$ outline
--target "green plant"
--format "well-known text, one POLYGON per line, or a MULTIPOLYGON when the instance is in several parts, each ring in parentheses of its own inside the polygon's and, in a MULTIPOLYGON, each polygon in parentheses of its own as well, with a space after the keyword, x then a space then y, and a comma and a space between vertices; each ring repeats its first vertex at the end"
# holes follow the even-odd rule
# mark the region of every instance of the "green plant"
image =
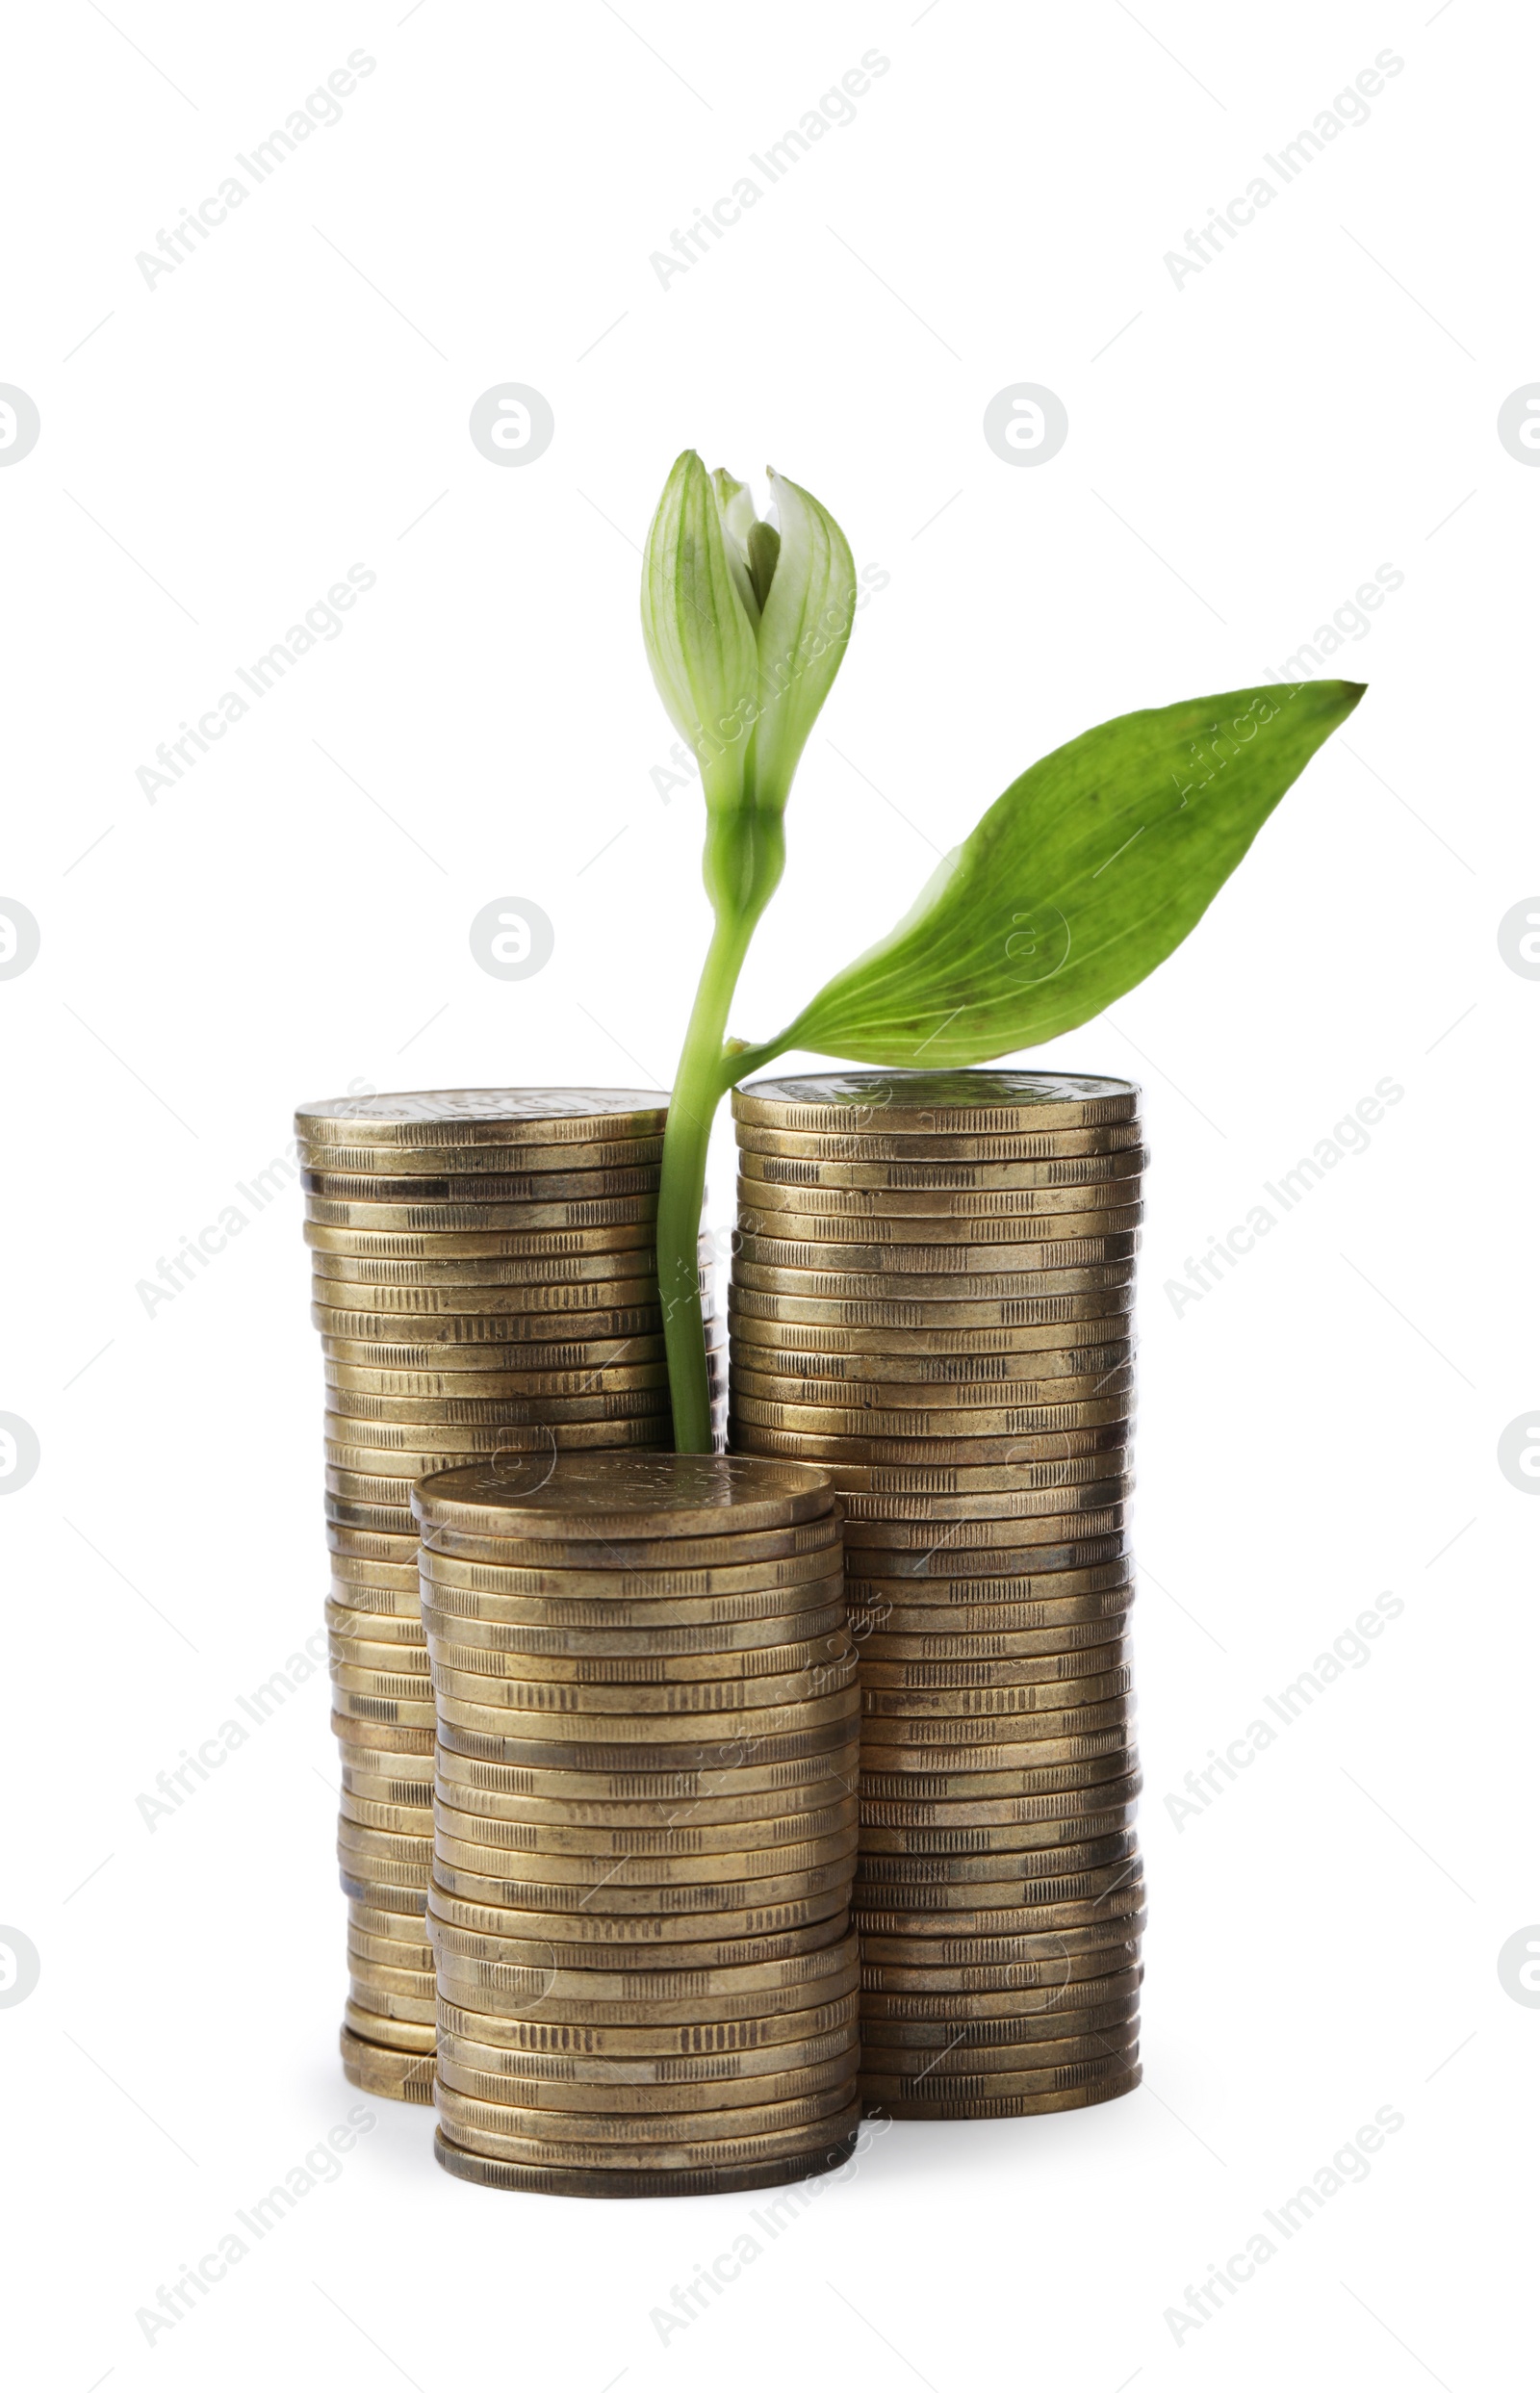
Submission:
POLYGON ((1329 680, 1234 691, 1120 716, 1078 736, 1024 771, 945 860, 893 932, 829 981, 777 1037, 757 1044, 727 1037, 728 1013, 753 932, 782 876, 784 809, 800 754, 840 664, 855 611, 855 568, 842 531, 809 493, 771 473, 778 526, 757 520, 745 487, 687 450, 675 463, 647 539, 641 611, 649 660, 669 715, 699 759, 707 809, 704 874, 716 921, 680 1056, 665 1139, 656 1237, 677 1447, 706 1452, 711 1429, 695 1252, 707 1141, 720 1097, 739 1079, 792 1047, 865 1064, 908 1068, 971 1066, 1053 1038, 1096 1015, 1160 965, 1192 930, 1290 785, 1364 693, 1362 685, 1329 680))

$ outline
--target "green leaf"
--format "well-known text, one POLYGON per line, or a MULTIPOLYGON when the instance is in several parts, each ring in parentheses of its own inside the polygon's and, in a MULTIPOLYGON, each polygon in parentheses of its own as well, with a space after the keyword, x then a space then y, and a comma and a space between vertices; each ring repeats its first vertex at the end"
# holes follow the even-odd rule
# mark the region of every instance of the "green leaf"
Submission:
POLYGON ((686 450, 674 464, 650 529, 644 556, 641 609, 645 644, 654 678, 670 718, 697 755, 708 804, 735 804, 741 796, 749 759, 749 732, 757 708, 759 668, 756 628, 757 608, 746 566, 725 535, 721 508, 740 488, 732 482, 721 501, 697 452, 686 450))
POLYGON ((908 915, 885 939, 828 983, 779 1041, 744 1053, 745 1068, 791 1046, 880 1066, 967 1066, 1047 1041, 1095 1016, 1159 965, 1193 929, 1285 792, 1363 694, 1362 684, 1321 681, 1236 691, 1122 716, 1083 734, 1028 769, 988 810, 964 844, 946 859, 908 915))

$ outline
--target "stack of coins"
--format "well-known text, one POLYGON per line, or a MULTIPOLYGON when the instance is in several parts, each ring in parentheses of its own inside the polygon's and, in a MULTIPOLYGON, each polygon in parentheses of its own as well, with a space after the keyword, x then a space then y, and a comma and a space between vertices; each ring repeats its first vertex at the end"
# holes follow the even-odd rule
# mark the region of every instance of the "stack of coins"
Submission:
POLYGON ((1062 2110, 1109 2099, 1136 2085, 1142 1875, 1132 1823, 1139 1785, 1124 1631, 1134 1584, 1125 1531, 1133 1412, 1133 1301, 1142 1165, 1137 1089, 1123 1081, 987 1070, 844 1074, 753 1083, 734 1097, 740 1155, 739 1229, 730 1293, 732 1451, 817 1461, 831 1471, 846 1507, 847 1585, 863 1685, 861 1838, 854 1915, 862 1941, 864 2099, 900 2117, 994 2117, 1062 2110))
POLYGON ((645 1091, 538 1090, 428 1092, 330 1100, 301 1109, 295 1119, 327 1387, 326 1509, 332 1585, 327 1616, 343 1785, 338 1852, 349 1906, 349 1990, 341 2043, 347 2077, 374 2094, 429 2102, 434 2037, 434 1975, 424 1917, 430 1873, 434 1709, 419 1596, 411 1483, 424 1474, 499 1456, 550 1459, 559 1450, 671 1445, 666 1372, 653 1238, 666 1098, 645 1091))
POLYGON ((848 1912, 857 1843, 860 1695, 842 1599, 839 1507, 826 1473, 796 1466, 702 1456, 562 1456, 542 1471, 482 1466, 429 1478, 418 1486, 423 1608, 439 1712, 434 1862, 427 1917, 438 1959, 437 2156, 451 2174, 505 2190, 626 2197, 746 2190, 819 2174, 849 2156, 858 2120, 859 1965, 848 1912))

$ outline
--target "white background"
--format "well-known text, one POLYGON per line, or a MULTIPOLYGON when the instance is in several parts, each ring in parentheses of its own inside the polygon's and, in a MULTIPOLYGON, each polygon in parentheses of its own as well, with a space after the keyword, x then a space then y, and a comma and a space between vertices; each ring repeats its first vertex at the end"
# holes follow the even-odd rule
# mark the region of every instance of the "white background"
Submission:
POLYGON ((664 0, 224 7, 70 0, 13 19, 4 108, 8 290, 0 374, 37 401, 42 437, 1 479, 6 824, 0 888, 41 924, 39 960, 1 988, 10 1276, 1 1405, 37 1429, 41 1467, 0 1506, 9 1585, 5 1918, 41 1952, 38 1991, 4 2014, 11 2373, 49 2387, 308 2384, 822 2387, 1494 2385, 1519 2364, 1538 2018, 1499 1985, 1499 1947, 1540 1914, 1524 1769, 1534 1655, 1525 1499, 1498 1470, 1499 1434, 1536 1396, 1528 1230, 1536 987, 1501 961, 1497 923, 1539 885, 1528 693, 1539 480, 1498 443, 1499 404, 1540 372, 1532 297, 1533 27, 1461 0, 1234 10, 1191 0, 725 11, 664 0), (637 548, 671 458, 684 445, 754 476, 769 460, 814 490, 891 581, 865 608, 791 802, 789 870, 747 969, 733 1028, 761 1038, 903 911, 936 861, 1028 760, 1110 714, 1266 680, 1384 563, 1405 580, 1329 666, 1372 686, 1182 952, 1045 1060, 1142 1079, 1153 1154, 1142 1287, 1139 1647, 1150 1890, 1144 2089, 1107 2109, 1019 2123, 901 2125, 666 2346, 649 2313, 747 2226, 754 2200, 589 2206, 477 2193, 434 2168, 429 2113, 386 2105, 343 2170, 153 2345, 135 2314, 343 2118, 344 1907, 332 1856, 335 1772, 321 1675, 152 1834, 136 1800, 317 1629, 323 1591, 318 1366, 294 1189, 151 1318, 136 1286, 285 1146, 293 1104, 348 1085, 668 1081, 706 930, 697 785, 657 793, 673 736, 648 681, 636 622, 637 548), (135 775, 356 561, 376 584, 273 692, 152 804, 135 775), (1384 1077, 1405 1096, 1222 1284, 1178 1313, 1166 1285, 1384 1077), (1405 2125, 1219 2314, 1177 2339, 1165 2313, 1386 2104, 1405 2125), (871 49, 889 70, 707 256, 663 287, 649 260, 871 49), (153 288, 135 260, 357 48, 376 62, 342 110, 153 288), (1403 1613, 1257 1763, 1179 1828, 1166 1802, 1386 1588, 1403 1613), (1219 258, 1178 285, 1163 261, 1386 49, 1402 71, 1219 258), (1022 379, 1059 393, 1071 429, 1057 459, 1014 471, 981 437, 988 399, 1022 379), (468 439, 472 401, 505 379, 548 397, 556 435, 541 459, 500 471, 468 439), (473 961, 469 921, 504 893, 537 901, 556 929, 550 966, 507 985, 473 961))

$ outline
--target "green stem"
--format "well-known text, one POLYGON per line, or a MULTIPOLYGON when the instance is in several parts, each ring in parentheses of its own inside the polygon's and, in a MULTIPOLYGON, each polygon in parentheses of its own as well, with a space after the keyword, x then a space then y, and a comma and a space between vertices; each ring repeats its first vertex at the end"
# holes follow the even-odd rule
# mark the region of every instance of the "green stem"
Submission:
POLYGON ((681 1453, 710 1453, 712 1446, 709 1394, 699 1282, 698 1241, 708 1139, 716 1108, 731 1077, 723 1051, 729 1011, 758 909, 718 916, 694 1002, 669 1108, 661 1169, 656 1245, 676 1450, 681 1453))

